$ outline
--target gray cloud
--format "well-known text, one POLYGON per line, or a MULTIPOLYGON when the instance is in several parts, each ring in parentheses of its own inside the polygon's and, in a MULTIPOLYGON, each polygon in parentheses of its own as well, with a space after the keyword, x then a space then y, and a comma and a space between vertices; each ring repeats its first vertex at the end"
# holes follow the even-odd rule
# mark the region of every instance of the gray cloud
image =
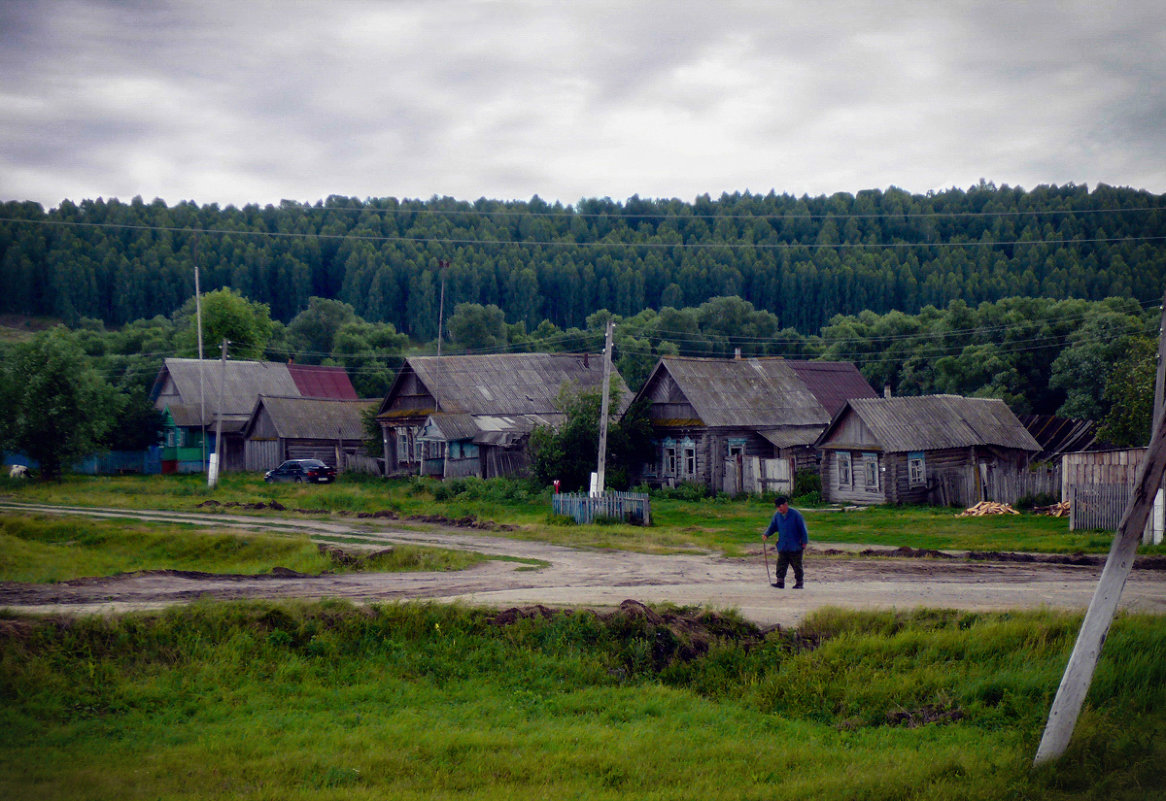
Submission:
POLYGON ((1166 165, 1161 158, 1166 107, 1166 10, 1161 3, 993 2, 608 2, 564 4, 516 0, 401 0, 397 2, 128 2, 8 0, 0 15, 0 197, 44 202, 99 196, 232 203, 313 200, 330 195, 421 197, 436 195, 575 201, 582 197, 682 197, 748 190, 819 194, 895 185, 914 191, 974 184, 979 178, 1028 187, 1041 183, 1110 183, 1166 192, 1166 165))

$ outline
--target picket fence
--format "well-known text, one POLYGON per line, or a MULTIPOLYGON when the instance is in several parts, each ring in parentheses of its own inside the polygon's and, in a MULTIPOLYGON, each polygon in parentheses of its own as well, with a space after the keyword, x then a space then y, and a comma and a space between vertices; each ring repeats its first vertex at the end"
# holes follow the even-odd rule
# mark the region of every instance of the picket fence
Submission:
POLYGON ((648 494, 610 491, 594 497, 584 493, 557 493, 552 496, 552 510, 554 514, 572 517, 578 524, 590 524, 597 518, 610 518, 650 526, 650 500, 648 494))

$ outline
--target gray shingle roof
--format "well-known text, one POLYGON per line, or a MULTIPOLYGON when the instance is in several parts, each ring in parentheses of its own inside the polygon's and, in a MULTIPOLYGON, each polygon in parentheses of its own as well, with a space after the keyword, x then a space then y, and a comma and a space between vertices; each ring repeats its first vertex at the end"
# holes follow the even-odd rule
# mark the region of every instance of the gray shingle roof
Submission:
MULTIPOLYGON (((567 383, 577 390, 601 391, 603 375, 603 359, 601 355, 529 353, 522 354, 459 355, 438 357, 409 357, 400 372, 412 370, 429 391, 436 394, 442 412, 482 415, 559 415, 556 402, 561 388, 567 383)), ((631 396, 614 366, 611 371, 611 387, 620 391, 619 408, 613 407, 613 414, 621 413, 631 401, 631 396)))
POLYGON ((653 378, 662 370, 666 370, 706 426, 741 426, 761 428, 773 428, 783 426, 824 426, 830 421, 830 415, 783 358, 710 359, 668 356, 661 359, 653 378))
POLYGON ((331 439, 358 440, 364 438, 362 413, 378 404, 379 400, 345 400, 274 396, 261 396, 255 406, 257 411, 261 404, 266 410, 279 436, 285 439, 331 439))
MULTIPOLYGON (((916 451, 988 445, 1037 452, 1041 447, 1003 401, 996 399, 968 398, 951 395, 862 399, 849 400, 849 408, 870 431, 886 452, 916 451)), ((819 441, 825 443, 842 418, 843 414, 819 441)))
MULTIPOLYGON (((156 408, 169 407, 178 425, 198 425, 203 407, 207 411, 202 422, 213 425, 220 405, 220 385, 223 420, 232 424, 240 423, 250 417, 259 395, 300 397, 303 393, 287 363, 238 360, 229 361, 167 358, 160 370, 152 392, 156 408), (167 375, 177 395, 159 396, 165 388, 167 375)), ((345 370, 339 367, 311 367, 314 375, 328 376, 332 385, 352 387, 345 370)))

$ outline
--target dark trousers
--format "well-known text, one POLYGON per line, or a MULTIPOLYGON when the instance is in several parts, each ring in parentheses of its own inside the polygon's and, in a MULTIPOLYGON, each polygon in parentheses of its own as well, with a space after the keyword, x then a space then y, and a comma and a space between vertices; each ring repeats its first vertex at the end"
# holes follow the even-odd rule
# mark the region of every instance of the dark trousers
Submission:
POLYGON ((787 568, 792 566, 796 585, 801 585, 803 582, 803 551, 778 551, 777 574, 777 583, 784 584, 787 568))

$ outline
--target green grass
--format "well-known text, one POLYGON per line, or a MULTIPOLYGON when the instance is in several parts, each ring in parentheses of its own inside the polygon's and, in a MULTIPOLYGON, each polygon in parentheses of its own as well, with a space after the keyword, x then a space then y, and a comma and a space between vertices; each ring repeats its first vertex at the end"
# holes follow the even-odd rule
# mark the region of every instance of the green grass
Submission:
POLYGON ((137 521, 96 521, 71 517, 0 514, 0 580, 35 583, 55 582, 134 571, 166 569, 253 575, 271 572, 276 566, 307 574, 360 571, 457 570, 487 559, 475 553, 414 546, 398 546, 382 549, 353 564, 339 563, 323 552, 303 534, 273 535, 182 525, 145 523, 137 521))
MULTIPOLYGON (((267 485, 255 474, 227 473, 215 490, 208 489, 202 475, 101 477, 71 476, 59 483, 16 482, 0 478, 0 494, 13 500, 74 505, 190 511, 207 500, 216 501, 218 511, 258 515, 287 514, 268 511, 249 511, 225 505, 277 502, 290 509, 347 517, 386 511, 399 518, 392 525, 416 525, 418 521, 476 523, 495 534, 567 544, 658 552, 713 549, 735 557, 755 548, 772 512, 772 503, 757 498, 688 500, 660 497, 652 498, 653 526, 609 525, 575 526, 550 516, 550 492, 532 489, 527 482, 469 479, 444 482, 417 479, 385 480, 345 473, 335 485, 267 485)), ((952 508, 882 506, 850 511, 830 511, 804 507, 812 541, 820 544, 852 543, 934 549, 1022 551, 1053 553, 1106 553, 1112 540, 1112 531, 1069 532, 1067 519, 1028 514, 960 518, 952 508)), ((1166 546, 1140 546, 1139 553, 1166 553, 1166 546)))
POLYGON ((822 611, 797 630, 762 633, 737 617, 661 608, 665 621, 627 614, 562 613, 498 626, 487 611, 423 603, 359 608, 341 603, 255 603, 200 604, 153 613, 69 621, 0 618, 0 797, 49 799, 158 798, 342 798, 833 799, 1162 799, 1166 776, 1166 622, 1161 617, 1123 616, 1114 623, 1070 752, 1054 767, 1033 771, 1028 767, 1081 618, 1062 614, 875 613, 822 611))

